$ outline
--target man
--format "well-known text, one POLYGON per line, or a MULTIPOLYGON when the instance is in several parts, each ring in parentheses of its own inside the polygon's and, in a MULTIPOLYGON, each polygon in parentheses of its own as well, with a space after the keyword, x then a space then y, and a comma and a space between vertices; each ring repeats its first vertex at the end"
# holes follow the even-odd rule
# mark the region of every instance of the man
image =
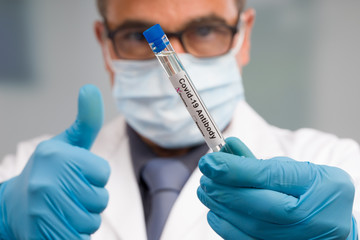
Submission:
POLYGON ((0 191, 0 235, 2 239, 87 239, 91 236, 98 239, 170 239, 234 239, 357 239, 357 228, 355 218, 359 216, 359 197, 357 193, 353 210, 354 185, 358 188, 360 181, 359 171, 360 149, 354 141, 338 139, 334 136, 307 129, 292 132, 269 126, 244 102, 240 69, 249 62, 250 36, 255 16, 252 9, 242 11, 245 1, 227 0, 170 0, 99 0, 98 4, 104 21, 95 23, 95 31, 103 52, 105 62, 121 116, 100 131, 103 113, 101 96, 96 87, 86 86, 80 90, 78 115, 74 124, 62 133, 39 144, 39 139, 20 145, 17 154, 3 159, 2 168, 8 170, 8 176, 2 176, 0 191), (200 135, 152 54, 141 34, 147 28, 156 23, 160 24, 170 37, 171 43, 183 62, 215 120, 225 135, 239 137, 244 143, 235 138, 226 140, 232 152, 209 153, 200 135))

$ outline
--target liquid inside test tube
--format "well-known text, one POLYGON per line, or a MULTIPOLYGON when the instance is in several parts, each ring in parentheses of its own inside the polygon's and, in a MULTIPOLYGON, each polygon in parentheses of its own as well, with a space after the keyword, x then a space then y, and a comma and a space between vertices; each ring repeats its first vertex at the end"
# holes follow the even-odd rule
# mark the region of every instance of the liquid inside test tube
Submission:
MULTIPOLYGON (((204 138, 208 146, 215 152, 219 151, 225 144, 224 138, 200 97, 194 85, 176 53, 172 47, 168 39, 158 23, 157 24, 145 31, 144 35, 154 53, 170 80, 175 90, 179 95, 188 111, 204 138)), ((232 152, 227 149, 226 149, 227 152, 232 152)))

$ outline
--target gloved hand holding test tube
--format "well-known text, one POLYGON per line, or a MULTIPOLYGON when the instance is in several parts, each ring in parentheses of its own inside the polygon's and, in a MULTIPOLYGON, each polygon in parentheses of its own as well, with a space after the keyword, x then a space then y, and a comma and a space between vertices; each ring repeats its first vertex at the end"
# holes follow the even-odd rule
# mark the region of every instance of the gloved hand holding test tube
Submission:
POLYGON ((157 24, 148 29, 143 33, 151 48, 157 58, 165 71, 176 91, 179 95, 188 111, 202 134, 207 144, 214 152, 218 152, 224 147, 224 151, 231 153, 231 149, 227 147, 227 146, 221 132, 205 106, 189 76, 161 27, 157 24))

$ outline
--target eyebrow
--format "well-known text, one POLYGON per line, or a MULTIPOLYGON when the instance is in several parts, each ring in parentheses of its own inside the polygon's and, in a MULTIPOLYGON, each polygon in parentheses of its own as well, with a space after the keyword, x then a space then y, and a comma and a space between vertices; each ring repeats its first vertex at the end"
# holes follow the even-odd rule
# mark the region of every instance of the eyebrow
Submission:
POLYGON ((210 14, 210 15, 198 18, 191 20, 185 24, 183 28, 187 28, 189 26, 205 23, 211 22, 212 23, 220 23, 227 24, 225 19, 221 18, 222 17, 217 16, 214 14, 210 14))
MULTIPOLYGON (((149 28, 157 23, 154 22, 141 20, 125 20, 122 24, 118 25, 115 29, 111 30, 112 29, 107 29, 111 32, 113 32, 125 29, 138 28, 149 28)), ((190 26, 205 23, 211 22, 214 23, 220 23, 227 24, 225 20, 225 19, 222 18, 213 14, 193 19, 189 21, 184 24, 183 25, 181 29, 185 29, 190 26)), ((108 27, 107 21, 105 19, 105 25, 108 27)))

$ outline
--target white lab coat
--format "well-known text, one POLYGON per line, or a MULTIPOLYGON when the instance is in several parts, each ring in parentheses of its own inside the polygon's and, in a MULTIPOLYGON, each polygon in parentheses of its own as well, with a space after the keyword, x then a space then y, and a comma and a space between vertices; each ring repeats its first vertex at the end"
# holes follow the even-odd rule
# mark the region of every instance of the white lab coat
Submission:
MULTIPOLYGON (((360 149, 357 143, 348 139, 339 139, 333 135, 310 129, 301 129, 294 132, 277 128, 269 125, 248 106, 243 100, 238 106, 231 124, 224 134, 225 137, 232 136, 237 136, 249 147, 258 158, 267 159, 276 156, 287 156, 299 161, 310 161, 315 163, 336 166, 346 170, 353 178, 356 188, 356 194, 354 206, 354 214, 357 218, 358 228, 360 223, 360 195, 359 191, 360 181, 360 149)), ((127 136, 124 119, 119 117, 102 129, 92 149, 93 152, 109 161, 112 172, 107 187, 110 195, 109 204, 102 216, 102 224, 99 230, 93 235, 92 239, 126 239, 146 240, 146 231, 141 199, 131 162, 127 136)), ((201 174, 197 168, 184 187, 173 207, 162 235, 162 240, 220 239, 207 224, 206 215, 208 210, 197 200, 196 192, 201 174)), ((0 170, 0 182, 20 172, 36 146, 41 139, 36 139, 31 141, 20 143, 18 147, 16 155, 7 156, 1 163, 0 170)))

